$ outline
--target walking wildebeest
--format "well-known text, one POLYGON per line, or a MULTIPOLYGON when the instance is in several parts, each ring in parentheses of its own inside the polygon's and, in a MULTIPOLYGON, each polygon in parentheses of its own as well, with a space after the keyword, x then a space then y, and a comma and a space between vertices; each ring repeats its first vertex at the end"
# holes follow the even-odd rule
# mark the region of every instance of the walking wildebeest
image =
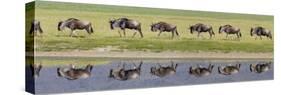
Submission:
POLYGON ((153 67, 151 67, 151 72, 149 72, 153 75, 155 75, 159 77, 162 77, 170 75, 174 75, 176 73, 176 69, 178 65, 179 64, 174 65, 174 64, 172 61, 170 66, 162 67, 164 66, 162 66, 158 63, 159 68, 153 67))
POLYGON ((177 34, 175 35, 179 36, 179 33, 177 31, 177 26, 175 25, 169 24, 165 22, 157 22, 159 23, 152 24, 151 27, 151 31, 153 32, 157 32, 158 29, 159 31, 158 38, 162 32, 171 32, 172 34, 172 38, 174 38, 174 34, 177 34))
POLYGON ((31 24, 31 28, 30 29, 29 34, 33 36, 36 36, 38 32, 38 30, 41 35, 43 32, 42 27, 41 29, 40 21, 36 20, 33 20, 31 24))
POLYGON ((227 33, 226 34, 226 38, 227 38, 229 34, 236 34, 237 35, 237 39, 238 38, 242 37, 242 35, 240 31, 240 28, 232 26, 228 24, 227 25, 221 26, 219 28, 219 34, 221 34, 223 32, 227 33))
POLYGON ((228 75, 230 75, 238 73, 240 69, 241 65, 242 64, 237 64, 234 66, 235 65, 223 66, 218 67, 218 70, 219 74, 228 75))
POLYGON ((87 78, 91 76, 91 73, 93 66, 89 64, 84 68, 74 68, 74 66, 62 68, 57 68, 57 73, 59 77, 61 77, 65 78, 69 80, 72 80, 81 79, 79 78, 83 79, 87 78))
POLYGON ((93 30, 91 22, 87 21, 82 21, 78 19, 74 18, 70 18, 64 21, 60 21, 58 24, 58 31, 63 31, 65 27, 69 28, 71 30, 70 37, 74 36, 72 35, 75 34, 75 30, 83 30, 85 29, 89 35, 95 31, 93 30))
POLYGON ((113 78, 119 80, 123 80, 138 79, 136 78, 140 77, 141 69, 141 67, 143 63, 142 60, 139 65, 140 66, 137 66, 134 64, 133 63, 134 67, 133 69, 125 70, 125 65, 124 63, 122 68, 120 68, 119 65, 117 69, 111 69, 109 74, 109 78, 113 78))
POLYGON ((267 71, 270 70, 272 62, 266 62, 268 63, 260 64, 251 64, 250 66, 250 70, 251 72, 262 73, 267 71))
POLYGON ((213 35, 215 35, 215 32, 214 34, 213 30, 212 26, 200 23, 198 23, 189 27, 191 35, 192 33, 193 35, 193 31, 194 31, 198 32, 197 37, 198 39, 200 35, 200 33, 204 32, 208 32, 210 36, 211 39, 213 35))
MULTIPOLYGON (((135 20, 130 19, 126 18, 121 18, 117 19, 113 19, 109 21, 110 25, 110 27, 112 30, 116 27, 121 29, 123 31, 124 37, 126 36, 125 29, 128 29, 135 30, 133 36, 131 37, 134 37, 135 36, 137 32, 135 31, 138 31, 141 37, 142 38, 143 38, 143 34, 141 30, 141 23, 135 20)), ((118 34, 119 32, 120 37, 122 37, 122 35, 118 29, 118 34)))
POLYGON ((194 67, 190 67, 189 70, 189 74, 193 75, 197 77, 207 76, 211 74, 212 72, 212 70, 214 66, 215 65, 209 64, 208 68, 200 66, 200 65, 195 68, 194 67))
POLYGON ((41 63, 39 64, 35 64, 33 63, 29 65, 31 70, 32 76, 35 78, 39 77, 41 69, 42 69, 42 64, 41 63))
POLYGON ((272 39, 272 35, 270 30, 263 27, 257 26, 259 27, 251 28, 250 35, 252 36, 256 35, 255 39, 257 39, 257 36, 259 36, 262 41, 262 36, 266 36, 268 38, 272 39))

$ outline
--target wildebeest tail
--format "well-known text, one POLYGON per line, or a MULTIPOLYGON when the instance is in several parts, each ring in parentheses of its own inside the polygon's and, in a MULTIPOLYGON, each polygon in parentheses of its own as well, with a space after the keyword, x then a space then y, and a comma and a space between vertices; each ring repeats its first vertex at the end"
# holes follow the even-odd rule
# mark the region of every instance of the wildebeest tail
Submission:
POLYGON ((177 27, 175 27, 175 32, 178 37, 179 35, 179 34, 177 30, 177 27))
POLYGON ((251 36, 253 36, 253 28, 251 28, 250 33, 251 36))
POLYGON ((211 26, 211 31, 212 35, 216 35, 215 34, 212 27, 211 26))
POLYGON ((111 69, 108 77, 111 78, 113 77, 113 73, 112 75, 113 71, 112 69, 111 69))
POLYGON ((242 37, 241 31, 240 33, 239 31, 239 36, 242 37))
POLYGON ((221 67, 218 67, 218 73, 221 74, 222 72, 221 71, 221 67))
POLYGON ((91 25, 90 27, 90 32, 93 33, 94 31, 91 25))
POLYGON ((143 38, 143 34, 141 28, 141 23, 140 25, 139 23, 138 30, 140 34, 141 38, 143 38))
POLYGON ((40 26, 38 26, 40 34, 41 33, 43 33, 43 31, 41 27, 40 23, 40 21, 38 25, 40 26))
POLYGON ((32 22, 31 26, 31 30, 30 28, 29 34, 32 34, 34 31, 34 24, 32 22))
POLYGON ((60 21, 58 24, 58 31, 61 31, 61 28, 60 28, 63 22, 64 21, 60 21))

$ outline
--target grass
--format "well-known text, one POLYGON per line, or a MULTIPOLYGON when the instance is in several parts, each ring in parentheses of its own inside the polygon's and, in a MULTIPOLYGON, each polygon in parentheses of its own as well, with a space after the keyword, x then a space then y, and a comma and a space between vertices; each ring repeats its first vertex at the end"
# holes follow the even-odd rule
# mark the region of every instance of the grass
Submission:
MULTIPOLYGON (((101 5, 79 4, 40 1, 36 1, 35 19, 40 20, 44 32, 43 37, 35 37, 35 51, 61 51, 84 50, 91 50, 100 47, 112 46, 117 47, 122 50, 125 49, 135 51, 150 51, 154 52, 171 51, 180 51, 197 52, 201 51, 214 52, 273 52, 273 40, 255 40, 249 33, 250 27, 259 26, 263 26, 273 31, 273 16, 259 15, 241 14, 223 13, 205 12, 182 10, 159 9, 149 8, 127 7, 115 6, 101 5), (140 39, 138 34, 135 38, 131 38, 133 32, 130 30, 127 31, 127 38, 120 38, 117 30, 110 30, 108 20, 112 18, 118 18, 120 17, 126 17, 137 20, 142 23, 142 27, 144 38, 140 39), (71 17, 78 18, 82 20, 92 21, 95 33, 89 36, 86 32, 82 31, 77 32, 78 37, 68 38, 69 30, 62 32, 57 31, 57 22, 71 17), (177 25, 180 37, 175 39, 171 39, 171 33, 162 33, 160 37, 157 37, 157 33, 150 31, 150 24, 159 21, 165 21, 177 25), (203 38, 196 39, 196 34, 190 34, 186 27, 196 23, 205 23, 213 26, 216 34, 215 39, 208 39, 208 34, 203 34, 203 38), (230 24, 234 26, 240 27, 242 34, 242 39, 238 40, 229 39, 225 39, 225 34, 218 34, 218 27, 225 24, 230 24)), ((26 31, 28 31, 30 27, 29 23, 30 23, 33 13, 32 8, 27 8, 27 25, 26 31)), ((27 43, 32 43, 32 39, 27 35, 27 43)))

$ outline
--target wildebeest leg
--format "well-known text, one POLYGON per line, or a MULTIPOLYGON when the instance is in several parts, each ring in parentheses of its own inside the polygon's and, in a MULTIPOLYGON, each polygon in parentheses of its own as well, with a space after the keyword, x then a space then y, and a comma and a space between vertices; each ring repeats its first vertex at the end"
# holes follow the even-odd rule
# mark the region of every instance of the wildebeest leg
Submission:
POLYGON ((198 39, 200 35, 200 32, 198 32, 197 37, 198 39))
POLYGON ((172 40, 174 37, 174 32, 176 31, 172 31, 172 40))
POLYGON ((33 36, 37 36, 37 32, 36 29, 33 33, 33 36))
POLYGON ((75 30, 71 30, 70 35, 68 36, 72 37, 73 35, 73 31, 75 30))
POLYGON ((137 32, 134 32, 133 36, 131 37, 134 38, 134 36, 135 36, 137 32))
POLYGON ((123 31, 124 37, 126 37, 126 33, 124 28, 123 31))
POLYGON ((255 36, 255 40, 257 40, 257 36, 255 36))
POLYGON ((262 36, 258 36, 260 37, 260 40, 262 40, 262 36))
POLYGON ((240 38, 239 33, 236 33, 238 40, 240 38))
POLYGON ((213 38, 212 37, 212 34, 210 30, 209 32, 209 36, 210 35, 209 39, 213 38))
POLYGON ((120 36, 121 38, 122 36, 122 35, 119 29, 118 32, 120 36))
POLYGON ((228 38, 228 34, 226 34, 226 40, 228 38))
POLYGON ((161 30, 158 34, 158 38, 162 32, 161 30))

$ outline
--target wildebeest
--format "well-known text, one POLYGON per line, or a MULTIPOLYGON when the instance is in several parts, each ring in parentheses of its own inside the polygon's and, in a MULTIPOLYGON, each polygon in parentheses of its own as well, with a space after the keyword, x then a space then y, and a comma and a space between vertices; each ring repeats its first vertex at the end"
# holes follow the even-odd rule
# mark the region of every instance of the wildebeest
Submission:
POLYGON ((65 78, 69 80, 84 79, 90 77, 91 75, 91 73, 93 66, 89 64, 84 68, 75 68, 74 66, 62 68, 57 68, 57 73, 59 77, 61 77, 65 78))
POLYGON ((268 63, 260 64, 251 64, 250 66, 250 70, 251 72, 262 73, 267 71, 271 69, 271 66, 272 62, 266 62, 268 63))
POLYGON ((156 23, 155 23, 151 25, 151 31, 153 32, 157 32, 158 29, 159 31, 158 38, 162 32, 171 32, 172 34, 172 38, 174 38, 174 34, 177 34, 175 35, 179 36, 179 33, 177 31, 177 26, 175 25, 169 24, 165 22, 161 22, 163 21, 156 23))
POLYGON ((241 65, 242 64, 237 64, 234 66, 235 65, 223 66, 219 66, 218 69, 219 74, 228 75, 230 75, 238 73, 240 69, 241 65))
POLYGON ((58 24, 58 31, 63 31, 65 27, 69 28, 71 31, 70 35, 68 36, 72 37, 73 35, 74 33, 75 35, 75 30, 86 30, 89 35, 95 31, 93 30, 91 22, 87 21, 82 21, 78 19, 74 18, 70 18, 64 21, 60 21, 58 24))
POLYGON ((257 27, 253 28, 251 28, 250 33, 251 37, 252 36, 256 35, 255 39, 257 39, 257 36, 259 36, 261 40, 263 35, 264 36, 268 38, 272 39, 272 35, 270 30, 260 26, 257 27))
MULTIPOLYGON (((135 32, 138 31, 141 37, 142 38, 143 38, 143 34, 141 30, 141 23, 135 20, 130 19, 126 18, 121 18, 117 19, 113 19, 109 21, 110 25, 110 27, 112 30, 116 27, 121 29, 123 32, 125 38, 126 34, 125 29, 137 30, 135 31, 134 30, 134 33, 132 37, 133 37, 135 36, 137 32, 135 32)), ((118 34, 119 32, 120 37, 122 37, 122 35, 118 29, 118 34)))
POLYGON ((195 68, 194 67, 190 67, 189 70, 189 74, 193 75, 197 77, 207 76, 211 74, 212 72, 212 70, 214 66, 215 65, 209 64, 208 68, 200 66, 200 65, 195 68))
POLYGON ((142 60, 139 65, 140 66, 137 66, 134 64, 133 63, 134 67, 133 69, 125 70, 125 64, 122 65, 124 66, 120 68, 119 65, 117 69, 111 69, 109 73, 109 78, 113 78, 119 80, 123 80, 138 79, 136 78, 140 77, 141 71, 141 67, 143 63, 142 60))
POLYGON ((241 38, 242 36, 241 31, 240 33, 240 28, 232 26, 232 25, 227 24, 227 25, 220 26, 219 29, 219 34, 221 34, 223 32, 227 33, 226 34, 226 38, 227 38, 229 34, 236 34, 237 36, 237 38, 241 38))
POLYGON ((43 31, 41 27, 40 21, 36 20, 33 20, 31 24, 31 27, 29 33, 30 35, 35 36, 38 34, 38 31, 41 35, 43 32, 43 31))
POLYGON ((215 36, 215 34, 213 30, 212 26, 200 23, 198 23, 189 27, 191 35, 192 33, 193 35, 193 31, 197 31, 198 32, 197 36, 199 39, 200 33, 204 32, 208 32, 210 36, 211 39, 214 34, 215 36))
POLYGON ((155 75, 159 77, 162 77, 170 75, 174 75, 176 73, 176 69, 178 65, 179 64, 175 64, 175 66, 173 62, 172 61, 170 66, 162 67, 164 66, 162 66, 158 63, 159 68, 153 67, 151 67, 151 72, 149 72, 153 75, 155 75))
POLYGON ((35 78, 39 77, 40 73, 40 72, 42 68, 43 67, 41 63, 37 64, 35 64, 33 63, 29 65, 31 70, 32 76, 35 78))

